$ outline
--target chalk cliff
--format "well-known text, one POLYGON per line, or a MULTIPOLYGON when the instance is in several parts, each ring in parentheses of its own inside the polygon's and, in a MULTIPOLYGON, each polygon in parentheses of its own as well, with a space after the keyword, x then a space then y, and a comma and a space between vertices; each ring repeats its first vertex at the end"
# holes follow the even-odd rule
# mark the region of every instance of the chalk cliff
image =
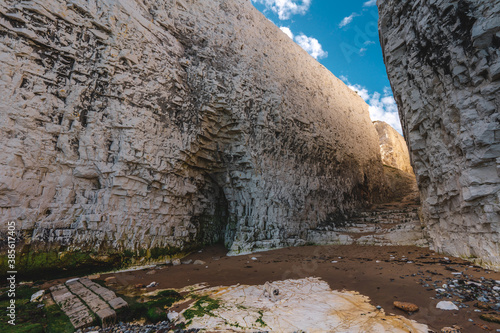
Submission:
POLYGON ((190 0, 74 0, 6 1, 0 2, 0 226, 5 234, 7 221, 16 221, 21 266, 33 269, 56 266, 72 267, 81 263, 112 262, 144 257, 157 259, 223 240, 234 254, 256 249, 305 244, 308 229, 340 219, 377 198, 383 175, 377 136, 364 101, 298 46, 254 8, 249 0, 194 1, 190 0))
POLYGON ((405 137, 409 140, 409 149, 421 194, 426 229, 433 241, 434 249, 452 254, 474 259, 485 265, 500 268, 500 4, 499 0, 481 1, 455 0, 420 1, 398 0, 378 0, 380 17, 379 24, 381 42, 388 73, 399 110, 405 137))
POLYGON ((383 164, 390 166, 408 173, 413 174, 413 170, 410 161, 408 149, 405 140, 397 131, 388 124, 382 121, 373 121, 379 137, 380 152, 383 164))

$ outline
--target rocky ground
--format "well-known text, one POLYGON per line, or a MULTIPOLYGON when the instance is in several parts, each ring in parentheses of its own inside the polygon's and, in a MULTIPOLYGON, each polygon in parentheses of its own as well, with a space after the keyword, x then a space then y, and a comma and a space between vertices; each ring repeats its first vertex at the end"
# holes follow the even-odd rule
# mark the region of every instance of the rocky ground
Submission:
MULTIPOLYGON (((402 246, 378 247, 352 245, 348 246, 309 246, 282 249, 244 256, 228 257, 223 247, 211 247, 182 259, 180 264, 176 262, 141 270, 100 275, 98 279, 124 297, 137 297, 156 290, 172 289, 181 290, 185 287, 203 283, 205 287, 244 285, 261 285, 268 281, 316 277, 326 281, 332 290, 356 291, 369 297, 373 306, 381 307, 386 313, 400 315, 427 325, 437 333, 446 327, 461 326, 461 332, 500 332, 500 324, 486 320, 497 320, 500 308, 500 273, 481 268, 459 258, 447 257, 424 248, 402 246), (393 306, 394 301, 411 302, 419 307, 418 312, 408 313, 393 306), (440 310, 435 307, 442 301, 452 301, 459 310, 440 310), (145 288, 154 282, 156 287, 145 288)), ((149 326, 121 324, 115 327, 101 330, 101 332, 163 332, 173 328, 164 322, 157 325, 149 326)), ((168 310, 180 312, 189 305, 176 303, 168 310)), ((49 283, 59 283, 63 280, 56 280, 49 283)))

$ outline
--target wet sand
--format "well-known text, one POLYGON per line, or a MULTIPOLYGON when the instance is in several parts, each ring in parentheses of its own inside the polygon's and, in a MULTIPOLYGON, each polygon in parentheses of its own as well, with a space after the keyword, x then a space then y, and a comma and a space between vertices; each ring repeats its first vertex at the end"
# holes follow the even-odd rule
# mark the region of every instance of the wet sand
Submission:
POLYGON ((475 313, 474 301, 466 302, 469 307, 455 311, 436 310, 436 304, 442 300, 454 300, 459 298, 445 299, 436 299, 436 293, 432 284, 437 281, 438 286, 446 282, 446 278, 456 278, 451 271, 463 272, 479 282, 482 276, 486 279, 500 280, 500 273, 483 269, 461 259, 450 257, 448 262, 443 256, 424 248, 410 247, 379 247, 354 245, 356 246, 310 246, 291 248, 255 253, 250 255, 227 257, 226 251, 222 246, 205 248, 202 252, 192 254, 182 260, 204 260, 206 265, 183 264, 179 266, 161 266, 154 269, 108 274, 103 274, 100 279, 115 276, 117 280, 116 288, 139 284, 147 285, 155 280, 160 286, 147 290, 179 288, 199 283, 206 283, 210 286, 227 286, 239 284, 256 285, 271 281, 309 277, 319 277, 328 283, 333 290, 343 290, 356 291, 369 297, 373 306, 381 305, 385 312, 401 315, 427 325, 438 333, 445 326, 460 325, 463 332, 487 332, 489 327, 493 332, 500 328, 500 324, 485 322, 478 317, 483 313, 495 312, 490 309, 475 313), (419 305, 420 311, 410 315, 392 306, 394 301, 410 302, 419 305), (428 283, 431 287, 424 287, 421 283, 428 283))

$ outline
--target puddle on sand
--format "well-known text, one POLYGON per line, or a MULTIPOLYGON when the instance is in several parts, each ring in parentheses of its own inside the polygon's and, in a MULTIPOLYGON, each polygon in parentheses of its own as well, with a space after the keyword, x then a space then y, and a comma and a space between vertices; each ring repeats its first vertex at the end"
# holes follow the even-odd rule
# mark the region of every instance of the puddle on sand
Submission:
POLYGON ((386 315, 383 310, 379 310, 369 303, 369 298, 356 292, 331 290, 327 283, 317 278, 307 278, 296 280, 289 280, 273 282, 273 286, 279 288, 279 295, 277 301, 273 302, 263 295, 264 286, 255 286, 239 285, 228 287, 217 287, 202 291, 200 294, 209 296, 220 301, 220 308, 211 311, 211 315, 205 315, 201 317, 194 317, 187 328, 197 328, 212 331, 258 331, 289 332, 304 331, 309 333, 316 332, 360 333, 364 332, 377 333, 381 332, 402 333, 428 333, 428 327, 424 325, 400 316, 386 315))

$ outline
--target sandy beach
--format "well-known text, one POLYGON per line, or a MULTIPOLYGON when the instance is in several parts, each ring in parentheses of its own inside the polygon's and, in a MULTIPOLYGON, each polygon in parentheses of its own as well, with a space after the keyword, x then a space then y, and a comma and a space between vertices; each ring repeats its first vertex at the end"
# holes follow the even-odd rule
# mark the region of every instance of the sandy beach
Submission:
MULTIPOLYGON (((455 301, 460 299, 451 293, 442 294, 435 290, 454 280, 466 282, 474 281, 487 287, 496 280, 500 280, 500 273, 481 268, 459 258, 447 257, 424 248, 410 247, 334 246, 308 246, 282 249, 239 256, 227 257, 225 248, 214 246, 188 256, 181 260, 192 263, 175 266, 169 265, 159 265, 152 269, 100 275, 100 281, 115 275, 117 284, 110 286, 118 292, 139 284, 146 285, 156 281, 159 285, 154 288, 147 288, 149 292, 158 289, 176 289, 205 282, 210 287, 242 284, 251 285, 261 285, 268 281, 277 281, 310 277, 317 277, 327 282, 332 290, 341 290, 356 291, 369 297, 372 305, 382 307, 386 313, 400 315, 427 325, 437 333, 444 327, 461 326, 463 332, 484 332, 500 330, 500 324, 488 322, 480 319, 480 314, 497 312, 492 310, 481 310, 474 306, 475 299, 463 299, 463 308, 457 311, 448 311, 436 309, 436 304, 443 300, 455 301), (409 314, 392 306, 394 301, 412 302, 419 307, 419 311, 409 314), (193 265, 194 260, 204 261, 204 265, 193 265)), ((178 306, 177 311, 183 310, 178 306)))

